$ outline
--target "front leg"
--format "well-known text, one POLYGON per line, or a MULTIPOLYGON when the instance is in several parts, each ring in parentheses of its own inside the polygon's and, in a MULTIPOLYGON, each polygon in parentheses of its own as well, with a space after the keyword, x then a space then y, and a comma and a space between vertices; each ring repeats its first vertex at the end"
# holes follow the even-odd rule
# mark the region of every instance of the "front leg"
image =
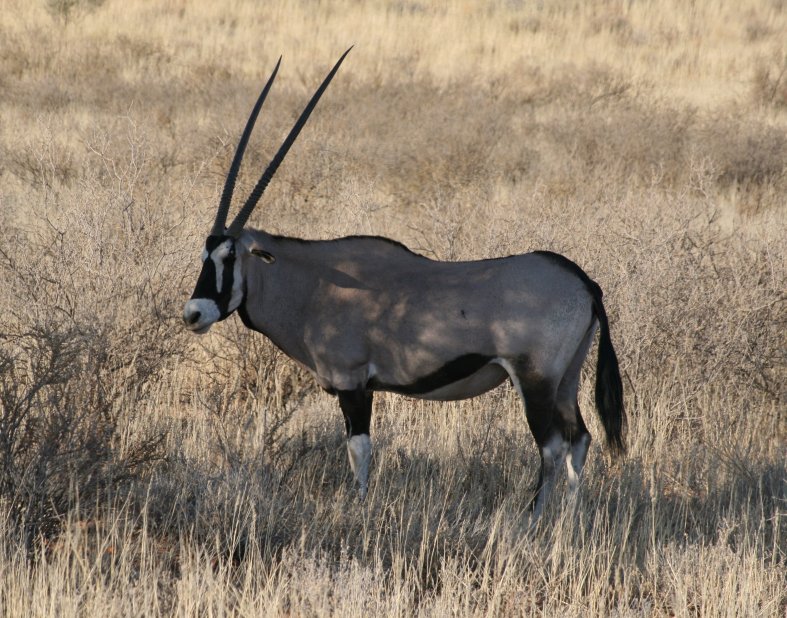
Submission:
POLYGON ((348 439, 347 446, 350 465, 359 487, 359 499, 364 500, 367 494, 368 486, 369 467, 372 449, 370 435, 370 426, 373 397, 373 392, 360 387, 354 390, 346 390, 337 392, 341 409, 344 416, 348 439))

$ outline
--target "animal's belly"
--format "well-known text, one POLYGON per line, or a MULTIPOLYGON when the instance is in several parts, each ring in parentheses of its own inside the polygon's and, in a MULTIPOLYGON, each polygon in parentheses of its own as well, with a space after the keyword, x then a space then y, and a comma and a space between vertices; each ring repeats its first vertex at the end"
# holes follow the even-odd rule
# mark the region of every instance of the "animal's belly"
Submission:
POLYGON ((500 385, 508 376, 505 370, 497 364, 487 364, 468 376, 427 392, 417 393, 410 392, 405 394, 421 399, 444 401, 460 400, 478 396, 500 385))

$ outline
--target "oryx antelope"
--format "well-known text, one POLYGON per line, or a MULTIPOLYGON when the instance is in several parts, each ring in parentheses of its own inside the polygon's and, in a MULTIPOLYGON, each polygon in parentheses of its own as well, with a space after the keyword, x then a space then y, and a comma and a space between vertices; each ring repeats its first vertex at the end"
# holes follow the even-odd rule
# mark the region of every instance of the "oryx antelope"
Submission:
POLYGON ((591 439, 576 403, 580 371, 596 332, 600 328, 595 401, 611 449, 623 452, 624 415, 622 385, 600 287, 569 259, 555 253, 541 252, 470 262, 441 262, 416 254, 396 241, 381 237, 357 236, 314 242, 243 228, 256 204, 348 52, 331 69, 229 227, 224 226, 241 160, 256 119, 279 68, 280 59, 250 114, 230 167, 215 220, 202 253, 203 267, 192 296, 185 306, 183 317, 187 329, 200 334, 236 311, 246 327, 262 333, 291 358, 309 371, 323 389, 337 396, 346 424, 349 461, 363 499, 367 492, 371 452, 370 427, 374 391, 388 391, 430 400, 455 400, 479 396, 509 378, 524 403, 526 419, 540 451, 541 463, 533 506, 534 518, 541 512, 562 463, 566 463, 569 487, 577 486, 591 439))

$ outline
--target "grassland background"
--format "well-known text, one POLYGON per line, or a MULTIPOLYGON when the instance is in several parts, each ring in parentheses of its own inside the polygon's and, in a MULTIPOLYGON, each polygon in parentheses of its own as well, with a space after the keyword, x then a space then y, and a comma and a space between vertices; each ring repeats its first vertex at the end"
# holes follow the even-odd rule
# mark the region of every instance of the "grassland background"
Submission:
POLYGON ((783 616, 786 610, 787 480, 785 260, 787 253, 787 5, 784 1, 394 2, 37 1, 0 1, 0 214, 0 614, 9 616, 252 615, 454 615, 783 616), (253 226, 310 239, 364 233, 389 235, 434 258, 470 260, 542 248, 562 252, 580 264, 603 288, 626 387, 629 454, 620 462, 608 460, 592 407, 593 361, 587 365, 579 400, 594 438, 578 503, 571 509, 558 489, 538 528, 529 533, 526 506, 539 461, 516 396, 508 385, 472 401, 436 405, 380 394, 375 404, 373 482, 365 505, 354 500, 338 407, 266 341, 231 318, 200 339, 184 333, 178 316, 196 278, 201 250, 236 141, 253 100, 280 53, 285 61, 247 156, 237 194, 248 191, 305 101, 331 64, 352 43, 354 49, 252 218, 253 226))

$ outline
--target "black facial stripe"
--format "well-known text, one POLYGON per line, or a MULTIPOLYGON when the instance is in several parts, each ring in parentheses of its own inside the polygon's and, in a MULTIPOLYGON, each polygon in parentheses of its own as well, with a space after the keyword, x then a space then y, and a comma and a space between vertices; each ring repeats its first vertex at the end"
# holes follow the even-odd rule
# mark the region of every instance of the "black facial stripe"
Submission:
POLYGON ((223 268, 222 289, 217 303, 222 314, 222 319, 228 315, 228 308, 231 298, 234 279, 234 269, 235 259, 234 254, 224 259, 222 263, 223 268))
POLYGON ((229 316, 229 304, 232 297, 232 293, 234 278, 235 255, 234 240, 226 236, 210 236, 206 239, 205 246, 208 256, 204 263, 191 299, 208 299, 215 302, 221 315, 219 322, 229 316), (213 251, 228 240, 233 242, 227 257, 221 262, 222 274, 222 283, 221 290, 217 290, 217 278, 216 265, 212 256, 213 251))
POLYGON ((205 244, 205 248, 209 254, 221 244, 227 240, 231 240, 231 238, 227 236, 209 236, 206 240, 205 244))
POLYGON ((204 262, 193 293, 191 299, 204 298, 215 300, 218 295, 216 288, 216 277, 215 264, 209 256, 204 262))
POLYGON ((469 377, 478 371, 485 365, 491 361, 493 357, 481 354, 474 353, 460 356, 450 361, 432 373, 417 379, 413 383, 402 385, 388 384, 380 381, 373 377, 369 381, 368 388, 372 390, 379 390, 393 392, 406 395, 420 395, 429 393, 469 377))

